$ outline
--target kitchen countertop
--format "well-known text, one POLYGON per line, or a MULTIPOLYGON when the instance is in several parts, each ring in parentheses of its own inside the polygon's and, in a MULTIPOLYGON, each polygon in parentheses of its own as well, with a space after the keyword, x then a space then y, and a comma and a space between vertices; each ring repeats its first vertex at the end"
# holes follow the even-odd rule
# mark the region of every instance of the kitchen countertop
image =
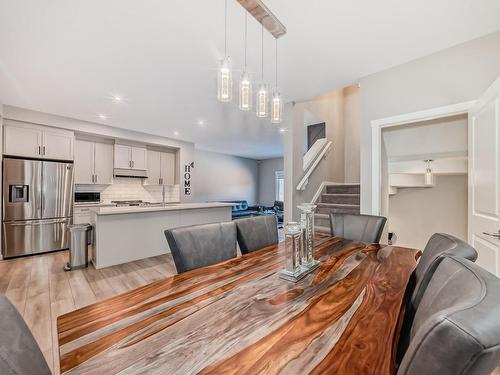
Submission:
POLYGON ((92 210, 98 215, 111 215, 124 214, 143 213, 159 211, 172 211, 179 210, 202 209, 210 208, 229 207, 233 206, 233 203, 219 203, 216 202, 212 203, 169 203, 165 206, 162 205, 146 207, 135 206, 117 207, 93 206, 96 207, 92 210))

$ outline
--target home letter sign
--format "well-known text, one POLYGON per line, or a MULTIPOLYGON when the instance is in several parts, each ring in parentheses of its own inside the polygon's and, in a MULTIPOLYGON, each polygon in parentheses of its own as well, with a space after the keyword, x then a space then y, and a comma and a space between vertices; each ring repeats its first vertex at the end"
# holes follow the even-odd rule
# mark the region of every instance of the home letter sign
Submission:
POLYGON ((184 170, 184 195, 191 195, 191 171, 194 167, 194 162, 192 162, 190 163, 185 165, 184 170))

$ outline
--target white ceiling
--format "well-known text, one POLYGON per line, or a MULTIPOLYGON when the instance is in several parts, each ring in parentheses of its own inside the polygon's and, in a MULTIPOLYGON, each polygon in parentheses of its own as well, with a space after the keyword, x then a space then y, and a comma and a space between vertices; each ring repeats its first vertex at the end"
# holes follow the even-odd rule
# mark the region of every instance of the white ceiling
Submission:
MULTIPOLYGON (((0 99, 8 104, 170 137, 177 131, 178 138, 194 142, 205 149, 255 158, 267 158, 283 154, 280 133, 268 120, 259 120, 251 113, 241 113, 235 104, 219 104, 215 98, 215 77, 217 62, 223 55, 223 0, 105 0, 68 1, 64 0, 1 0, 0 5, 0 99), (122 104, 113 103, 110 97, 113 93, 125 98, 122 104), (96 116, 103 112, 110 117, 104 121, 96 116), (207 121, 203 128, 197 124, 198 120, 207 121)), ((267 0, 266 4, 287 27, 288 33, 280 41, 280 88, 287 100, 301 100, 354 83, 361 77, 500 29, 500 0, 424 0, 416 1, 384 0, 332 1, 267 0)), ((235 0, 229 0, 229 50, 235 70, 241 69, 244 10, 235 0)), ((249 16, 249 66, 255 74, 259 73, 260 45, 260 28, 256 22, 249 16)), ((265 35, 265 79, 274 80, 274 45, 270 34, 265 35)), ((240 72, 236 71, 234 75, 236 82, 240 72)))

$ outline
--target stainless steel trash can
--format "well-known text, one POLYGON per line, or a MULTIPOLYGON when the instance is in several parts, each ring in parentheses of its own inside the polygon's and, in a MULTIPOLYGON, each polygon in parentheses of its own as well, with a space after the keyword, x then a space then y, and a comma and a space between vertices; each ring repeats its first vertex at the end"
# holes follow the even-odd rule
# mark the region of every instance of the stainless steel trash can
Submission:
POLYGON ((67 271, 74 269, 82 268, 87 267, 88 263, 88 247, 90 235, 92 228, 91 224, 74 224, 69 227, 70 234, 70 238, 69 261, 64 268, 67 271))

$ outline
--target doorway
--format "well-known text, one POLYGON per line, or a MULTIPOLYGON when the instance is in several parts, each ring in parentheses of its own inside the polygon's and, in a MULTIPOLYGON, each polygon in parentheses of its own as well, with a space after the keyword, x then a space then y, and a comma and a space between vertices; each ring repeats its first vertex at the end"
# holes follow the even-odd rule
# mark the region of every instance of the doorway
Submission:
POLYGON ((467 242, 468 172, 468 122, 467 115, 456 115, 438 119, 407 124, 382 130, 382 214, 387 217, 388 240, 397 245, 414 248, 423 249, 428 239, 436 232, 442 232, 450 234, 467 242))

